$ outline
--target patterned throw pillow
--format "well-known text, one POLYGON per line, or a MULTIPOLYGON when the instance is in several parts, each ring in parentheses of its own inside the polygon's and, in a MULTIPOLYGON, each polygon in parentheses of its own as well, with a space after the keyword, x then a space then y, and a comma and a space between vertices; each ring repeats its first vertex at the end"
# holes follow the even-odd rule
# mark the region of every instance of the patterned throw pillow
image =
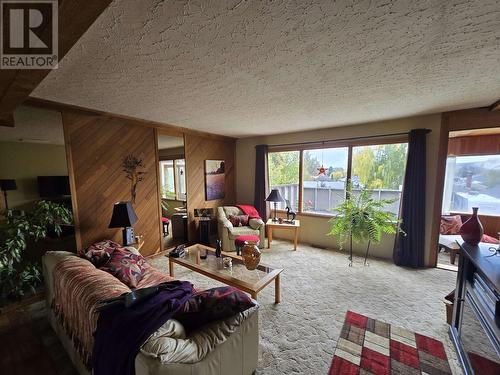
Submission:
POLYGON ((459 234, 460 229, 462 225, 461 215, 442 215, 441 219, 440 228, 440 234, 447 235, 454 235, 459 234))
POLYGON ((173 318, 178 320, 185 328, 188 333, 193 331, 208 323, 230 317, 246 310, 254 305, 250 297, 245 293, 233 287, 226 286, 206 290, 194 294, 176 314, 173 318))
POLYGON ((121 248, 121 245, 113 241, 109 240, 103 240, 90 245, 85 251, 82 257, 88 260, 98 268, 102 266, 108 262, 111 257, 111 255, 117 248, 121 248))
POLYGON ((228 219, 230 219, 229 220, 233 226, 233 227, 237 227, 241 226, 241 221, 239 217, 239 216, 230 215, 228 219))
POLYGON ((239 218, 241 225, 242 226, 248 226, 249 224, 249 215, 238 215, 237 217, 239 218))
POLYGON ((134 254, 123 248, 118 248, 112 253, 109 261, 103 266, 100 269, 111 274, 132 289, 137 287, 138 283, 142 280, 145 272, 144 266, 145 262, 144 258, 140 255, 134 254))

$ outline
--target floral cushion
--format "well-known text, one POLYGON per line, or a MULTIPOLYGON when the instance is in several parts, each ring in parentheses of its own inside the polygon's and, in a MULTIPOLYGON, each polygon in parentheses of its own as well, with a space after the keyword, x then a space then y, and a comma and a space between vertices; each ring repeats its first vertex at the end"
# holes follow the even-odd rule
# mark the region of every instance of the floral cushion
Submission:
POLYGON ((442 215, 441 219, 440 228, 440 234, 447 235, 454 235, 459 234, 460 229, 462 225, 461 215, 442 215))
POLYGON ((145 262, 144 258, 140 255, 134 254, 123 248, 119 248, 114 250, 108 262, 103 266, 100 269, 105 271, 113 275, 130 288, 136 288, 144 276, 145 270, 144 266, 145 262))
POLYGON ((245 293, 234 287, 225 286, 206 290, 194 294, 176 314, 173 318, 182 323, 188 333, 193 331, 208 323, 219 320, 224 319, 246 310, 255 305, 250 297, 245 293))
POLYGON ((229 215, 229 220, 233 226, 233 227, 248 226, 249 222, 249 215, 231 215, 230 217, 229 215))
POLYGON ((249 215, 242 214, 244 215, 238 215, 238 216, 240 220, 241 226, 248 226, 249 224, 249 215))
POLYGON ((91 245, 84 251, 83 258, 88 260, 98 268, 103 265, 107 263, 111 257, 111 254, 118 248, 123 248, 120 244, 110 240, 102 240, 91 245))

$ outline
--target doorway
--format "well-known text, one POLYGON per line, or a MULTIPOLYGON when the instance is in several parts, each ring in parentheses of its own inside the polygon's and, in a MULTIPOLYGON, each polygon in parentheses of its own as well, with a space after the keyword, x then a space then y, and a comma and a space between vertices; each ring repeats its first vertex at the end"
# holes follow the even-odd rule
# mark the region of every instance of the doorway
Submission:
POLYGON ((160 204, 162 227, 162 249, 167 251, 171 249, 175 246, 187 242, 187 204, 186 181, 184 141, 183 136, 175 136, 158 131, 158 147, 159 171, 158 175, 159 179, 160 204))

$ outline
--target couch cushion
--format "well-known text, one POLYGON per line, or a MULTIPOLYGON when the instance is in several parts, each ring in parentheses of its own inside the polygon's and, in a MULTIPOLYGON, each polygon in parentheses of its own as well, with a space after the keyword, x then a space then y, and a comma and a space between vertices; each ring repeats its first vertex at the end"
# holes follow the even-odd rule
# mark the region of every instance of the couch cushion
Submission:
POLYGON ((455 235, 459 234, 460 229, 462 225, 461 215, 442 215, 441 219, 440 228, 440 234, 445 235, 455 235))
POLYGON ((114 250, 121 247, 121 245, 111 240, 101 240, 103 241, 96 242, 89 246, 82 255, 86 259, 90 261, 91 263, 97 267, 104 265, 111 258, 111 254, 115 251, 114 250))
POLYGON ((143 277, 145 272, 144 266, 145 262, 144 258, 140 255, 134 254, 127 250, 122 248, 118 248, 112 253, 111 258, 101 269, 113 275, 130 288, 136 288, 143 277))
POLYGON ((232 206, 224 206, 223 209, 226 216, 228 218, 231 216, 235 216, 243 214, 243 213, 238 207, 232 206))
POLYGON ((248 226, 237 227, 229 228, 228 227, 229 234, 229 238, 233 240, 235 240, 237 236, 244 235, 254 235, 259 236, 259 230, 255 230, 248 226))

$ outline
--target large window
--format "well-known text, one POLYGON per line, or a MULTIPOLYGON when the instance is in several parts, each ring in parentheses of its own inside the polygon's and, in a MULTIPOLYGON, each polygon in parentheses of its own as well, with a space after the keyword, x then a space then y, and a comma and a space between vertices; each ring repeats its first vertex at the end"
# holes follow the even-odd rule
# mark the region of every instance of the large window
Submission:
MULTIPOLYGON (((268 164, 269 185, 271 189, 276 188, 279 190, 284 199, 289 200, 291 206, 294 210, 298 210, 299 186, 299 165, 300 151, 287 151, 285 152, 277 152, 269 153, 268 164)), ((286 208, 286 203, 278 203, 277 208, 282 209, 286 208)))
MULTIPOLYGON (((270 188, 277 188, 285 199, 289 200, 293 208, 299 212, 332 215, 335 208, 346 199, 346 182, 351 179, 354 195, 362 188, 369 189, 375 199, 386 199, 395 201, 386 208, 398 215, 407 155, 407 143, 391 143, 378 145, 363 145, 349 144, 315 149, 305 148, 301 150, 285 151, 269 152, 268 163, 268 168, 270 188)), ((280 204, 277 209, 283 209, 286 204, 280 204)))
POLYGON ((445 186, 443 202, 443 212, 471 213, 473 207, 479 207, 480 214, 500 216, 500 155, 484 155, 480 156, 448 156, 445 179, 445 186))
POLYGON ((352 170, 352 176, 353 194, 362 187, 371 191, 372 197, 378 200, 384 199, 394 201, 386 209, 397 215, 399 211, 401 194, 405 171, 407 152, 407 143, 399 143, 397 144, 371 145, 353 147, 352 170))
POLYGON ((185 167, 185 159, 177 159, 175 160, 170 160, 160 161, 160 169, 162 185, 162 197, 167 199, 185 201, 186 199, 185 167))
POLYGON ((304 150, 303 155, 303 166, 304 170, 303 179, 303 205, 302 210, 305 212, 324 213, 329 214, 332 208, 338 206, 345 198, 345 191, 347 178, 348 160, 348 147, 330 148, 322 149, 304 150))

